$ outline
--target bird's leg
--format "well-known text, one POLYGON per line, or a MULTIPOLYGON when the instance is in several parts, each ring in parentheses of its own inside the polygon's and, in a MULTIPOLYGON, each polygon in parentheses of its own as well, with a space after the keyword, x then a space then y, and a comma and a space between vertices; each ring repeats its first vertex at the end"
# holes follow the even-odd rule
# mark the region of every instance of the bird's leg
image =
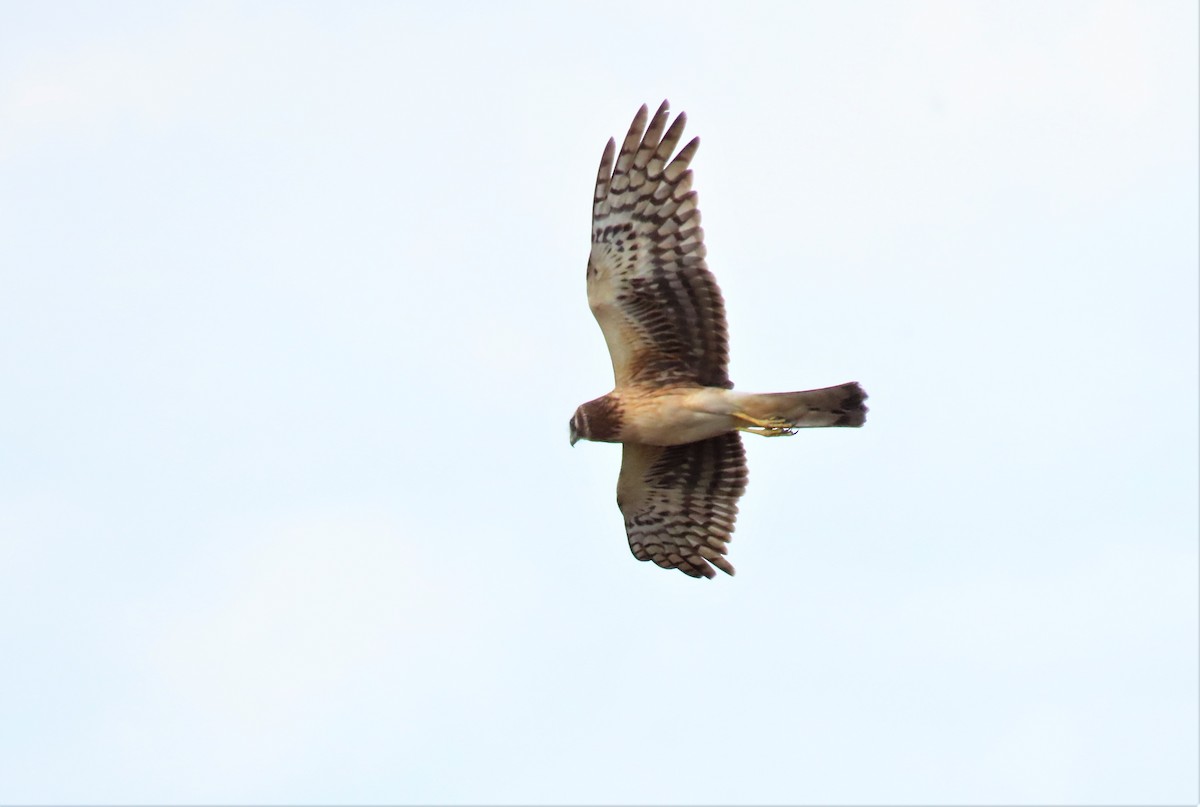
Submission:
POLYGON ((769 437, 794 435, 797 431, 793 423, 783 418, 774 418, 761 419, 755 418, 743 412, 734 412, 731 416, 744 421, 751 425, 736 425, 735 429, 749 433, 769 437))

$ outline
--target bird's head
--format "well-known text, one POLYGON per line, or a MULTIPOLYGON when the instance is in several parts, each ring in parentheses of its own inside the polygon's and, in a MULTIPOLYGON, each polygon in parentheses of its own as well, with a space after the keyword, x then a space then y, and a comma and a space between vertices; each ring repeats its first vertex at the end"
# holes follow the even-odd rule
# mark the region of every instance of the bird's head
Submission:
POLYGON ((570 436, 572 446, 580 439, 603 442, 619 442, 621 437, 622 409, 618 399, 611 394, 583 404, 577 408, 570 422, 570 436))

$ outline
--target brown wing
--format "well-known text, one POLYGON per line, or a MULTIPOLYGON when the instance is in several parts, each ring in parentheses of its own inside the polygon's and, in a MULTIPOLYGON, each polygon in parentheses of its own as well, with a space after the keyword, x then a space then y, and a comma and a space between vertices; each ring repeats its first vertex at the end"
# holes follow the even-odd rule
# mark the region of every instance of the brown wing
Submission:
POLYGON ((731 576, 735 568, 724 558, 736 518, 738 500, 745 491, 748 475, 744 451, 739 432, 730 432, 703 441, 668 447, 626 443, 623 447, 623 461, 618 483, 617 499, 624 518, 631 551, 638 560, 651 560, 663 568, 676 568, 692 577, 714 577, 713 564, 731 576))
POLYGON ((605 336, 613 363, 616 386, 688 383, 729 388, 726 320, 722 296, 712 274, 706 269, 702 227, 689 164, 700 143, 695 137, 668 162, 683 133, 687 115, 680 113, 668 128, 668 103, 664 101, 647 126, 648 109, 642 105, 617 155, 615 140, 609 140, 600 165, 594 195, 591 250, 587 274, 589 304, 605 336))

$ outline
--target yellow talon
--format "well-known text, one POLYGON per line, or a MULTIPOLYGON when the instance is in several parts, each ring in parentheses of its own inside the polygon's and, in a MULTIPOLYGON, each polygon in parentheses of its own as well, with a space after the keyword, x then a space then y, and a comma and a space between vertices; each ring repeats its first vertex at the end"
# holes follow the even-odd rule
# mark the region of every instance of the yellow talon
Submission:
POLYGON ((736 426, 735 430, 767 437, 790 436, 796 433, 796 429, 761 429, 757 427, 749 426, 736 426))
POLYGON ((757 419, 742 412, 734 412, 733 417, 746 421, 750 426, 739 425, 734 428, 738 430, 767 437, 786 436, 794 435, 797 431, 793 423, 782 418, 757 419))

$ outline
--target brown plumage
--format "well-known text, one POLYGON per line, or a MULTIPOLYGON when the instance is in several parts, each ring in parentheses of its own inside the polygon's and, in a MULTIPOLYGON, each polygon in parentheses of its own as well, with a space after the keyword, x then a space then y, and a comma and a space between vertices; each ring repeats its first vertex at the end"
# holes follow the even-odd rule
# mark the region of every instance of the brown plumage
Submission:
POLYGON ((816 390, 761 394, 734 392, 728 373, 728 338, 723 298, 705 261, 706 253, 690 163, 700 142, 694 137, 672 158, 687 119, 681 112, 670 125, 666 100, 651 118, 645 105, 639 110, 618 152, 615 140, 609 140, 598 171, 593 204, 592 246, 587 268, 588 301, 608 344, 615 380, 613 392, 579 406, 570 423, 572 445, 579 439, 623 443, 623 461, 618 483, 618 499, 633 556, 696 577, 714 577, 713 565, 731 575, 735 572, 725 556, 748 475, 739 430, 770 436, 788 435, 803 427, 861 426, 866 418, 865 394, 856 382, 816 390))

